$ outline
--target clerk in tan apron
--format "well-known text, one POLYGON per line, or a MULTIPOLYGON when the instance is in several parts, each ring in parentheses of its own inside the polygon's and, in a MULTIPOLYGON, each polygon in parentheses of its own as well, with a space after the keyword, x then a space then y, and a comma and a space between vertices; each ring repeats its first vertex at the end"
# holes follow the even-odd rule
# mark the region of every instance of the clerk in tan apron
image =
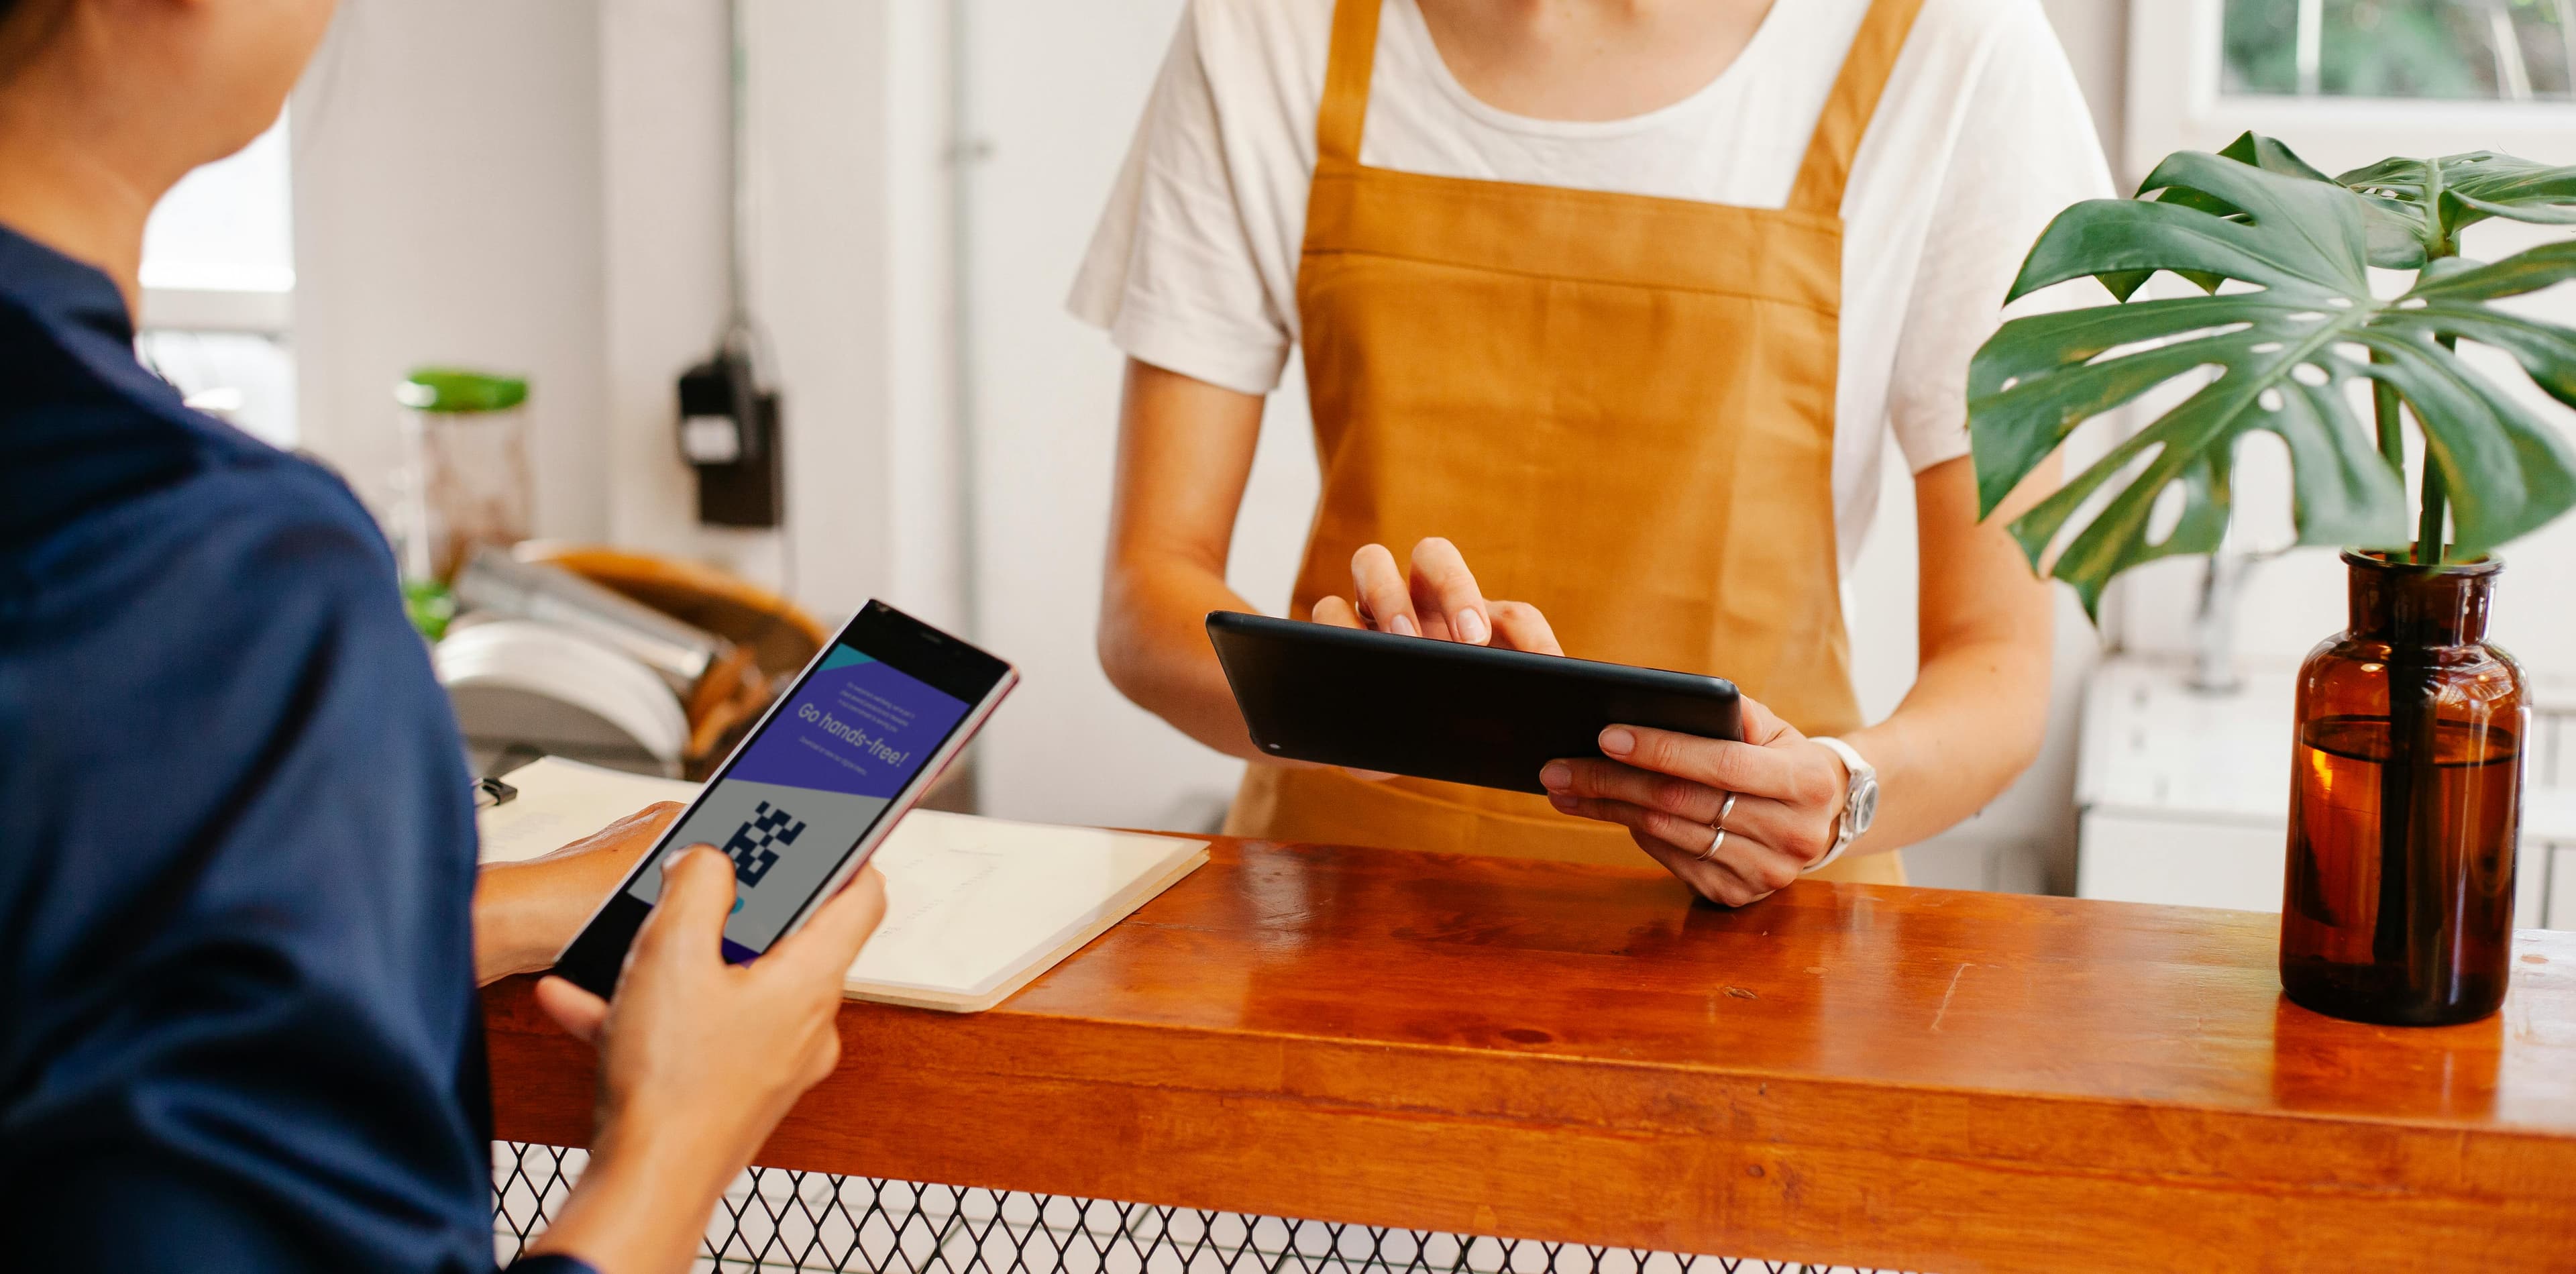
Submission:
MULTIPOLYGON (((1408 594, 1395 555, 1413 550, 1417 594, 1425 567, 1472 570, 1476 617, 1423 619, 1436 636, 1481 640, 1493 628, 1532 629, 1576 657, 1726 676, 1748 696, 1748 744, 1649 737, 1629 760, 1550 768, 1552 797, 1255 762, 1224 827, 1244 837, 1635 865, 1643 848, 1713 899, 1748 902, 1838 853, 1818 876, 1902 884, 1896 853, 1840 853, 1848 790, 1869 771, 1808 740, 1861 728, 1842 608, 1832 487, 1844 180, 1922 0, 1875 0, 1830 93, 1785 208, 1768 209, 1400 172, 1360 164, 1381 0, 1341 0, 1334 13, 1296 295, 1323 487, 1290 604, 1293 617, 1413 632, 1388 620, 1408 594)), ((1111 658, 1112 677, 1149 706, 1166 687, 1111 658)), ((1123 544, 1114 544, 1110 607, 1136 606, 1117 567, 1123 544)), ((1139 514, 1122 507, 1122 540, 1139 514)), ((2045 593, 2038 658, 2045 668, 2045 593)))

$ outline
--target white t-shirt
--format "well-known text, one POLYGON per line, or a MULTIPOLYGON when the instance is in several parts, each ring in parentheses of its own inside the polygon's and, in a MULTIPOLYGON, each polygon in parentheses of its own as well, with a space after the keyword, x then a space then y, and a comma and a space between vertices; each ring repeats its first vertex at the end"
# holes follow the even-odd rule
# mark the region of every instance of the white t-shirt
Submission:
MULTIPOLYGON (((1874 516, 1883 433, 1890 427, 1914 472, 1968 453, 1964 387, 1970 356, 2001 322, 2000 304, 2028 249, 2057 211, 2113 190, 2088 109, 2038 0, 1926 0, 1856 155, 1843 202, 1844 261, 1833 487, 1842 562, 1848 570, 1874 516)), ((1250 395, 1272 391, 1299 336, 1295 293, 1334 0, 1190 0, 1071 296, 1071 308, 1138 360, 1250 395)), ((1509 114, 1473 98, 1443 64, 1415 0, 1385 0, 1360 161, 1400 171, 1781 208, 1869 0, 1778 0, 1733 65, 1688 98, 1643 115, 1609 122, 1548 121, 1509 114)))

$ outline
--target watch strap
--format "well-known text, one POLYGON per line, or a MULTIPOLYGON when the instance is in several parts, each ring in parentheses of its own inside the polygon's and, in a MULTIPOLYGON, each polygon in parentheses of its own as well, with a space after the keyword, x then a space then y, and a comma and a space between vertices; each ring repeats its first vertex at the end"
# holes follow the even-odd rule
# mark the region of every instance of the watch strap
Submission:
POLYGON ((1833 863, 1843 855, 1856 838, 1849 826, 1852 795, 1864 780, 1875 780, 1875 770, 1857 751, 1844 741, 1830 736, 1812 736, 1811 741, 1827 747, 1843 761, 1849 775, 1843 807, 1835 816, 1836 839, 1827 854, 1802 869, 1801 875, 1810 875, 1833 863))

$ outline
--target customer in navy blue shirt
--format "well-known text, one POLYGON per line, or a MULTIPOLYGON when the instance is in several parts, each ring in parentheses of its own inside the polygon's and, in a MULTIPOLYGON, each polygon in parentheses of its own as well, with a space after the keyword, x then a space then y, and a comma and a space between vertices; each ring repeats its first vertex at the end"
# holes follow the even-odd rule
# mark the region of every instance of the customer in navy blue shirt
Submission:
MULTIPOLYGON (((543 965, 669 815, 639 816, 555 860, 489 877, 478 905, 472 814, 458 733, 396 595, 391 554, 360 505, 334 476, 194 412, 134 360, 131 320, 144 221, 153 202, 193 166, 237 149, 270 122, 329 18, 329 0, 0 0, 0 1247, 28 1270, 470 1271, 492 1267, 488 1111, 475 978, 543 965)), ((685 1270, 716 1197, 794 1099, 834 1064, 841 973, 883 909, 880 883, 868 876, 755 966, 731 968, 717 954, 734 875, 719 854, 676 856, 613 1005, 552 979, 537 994, 550 1013, 602 1047, 601 1121, 585 1177, 520 1269, 685 1270)))

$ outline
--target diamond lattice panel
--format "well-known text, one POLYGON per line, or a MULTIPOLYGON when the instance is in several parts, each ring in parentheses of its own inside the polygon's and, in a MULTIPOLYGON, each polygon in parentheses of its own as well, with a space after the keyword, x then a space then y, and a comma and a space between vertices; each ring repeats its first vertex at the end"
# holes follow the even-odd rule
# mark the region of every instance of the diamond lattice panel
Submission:
MULTIPOLYGON (((698 1271, 866 1271, 872 1274, 1875 1274, 1831 1267, 1358 1226, 753 1167, 737 1179, 712 1217, 698 1271)), ((495 1212, 498 1255, 506 1263, 555 1214, 587 1159, 582 1150, 495 1142, 495 1212)))

